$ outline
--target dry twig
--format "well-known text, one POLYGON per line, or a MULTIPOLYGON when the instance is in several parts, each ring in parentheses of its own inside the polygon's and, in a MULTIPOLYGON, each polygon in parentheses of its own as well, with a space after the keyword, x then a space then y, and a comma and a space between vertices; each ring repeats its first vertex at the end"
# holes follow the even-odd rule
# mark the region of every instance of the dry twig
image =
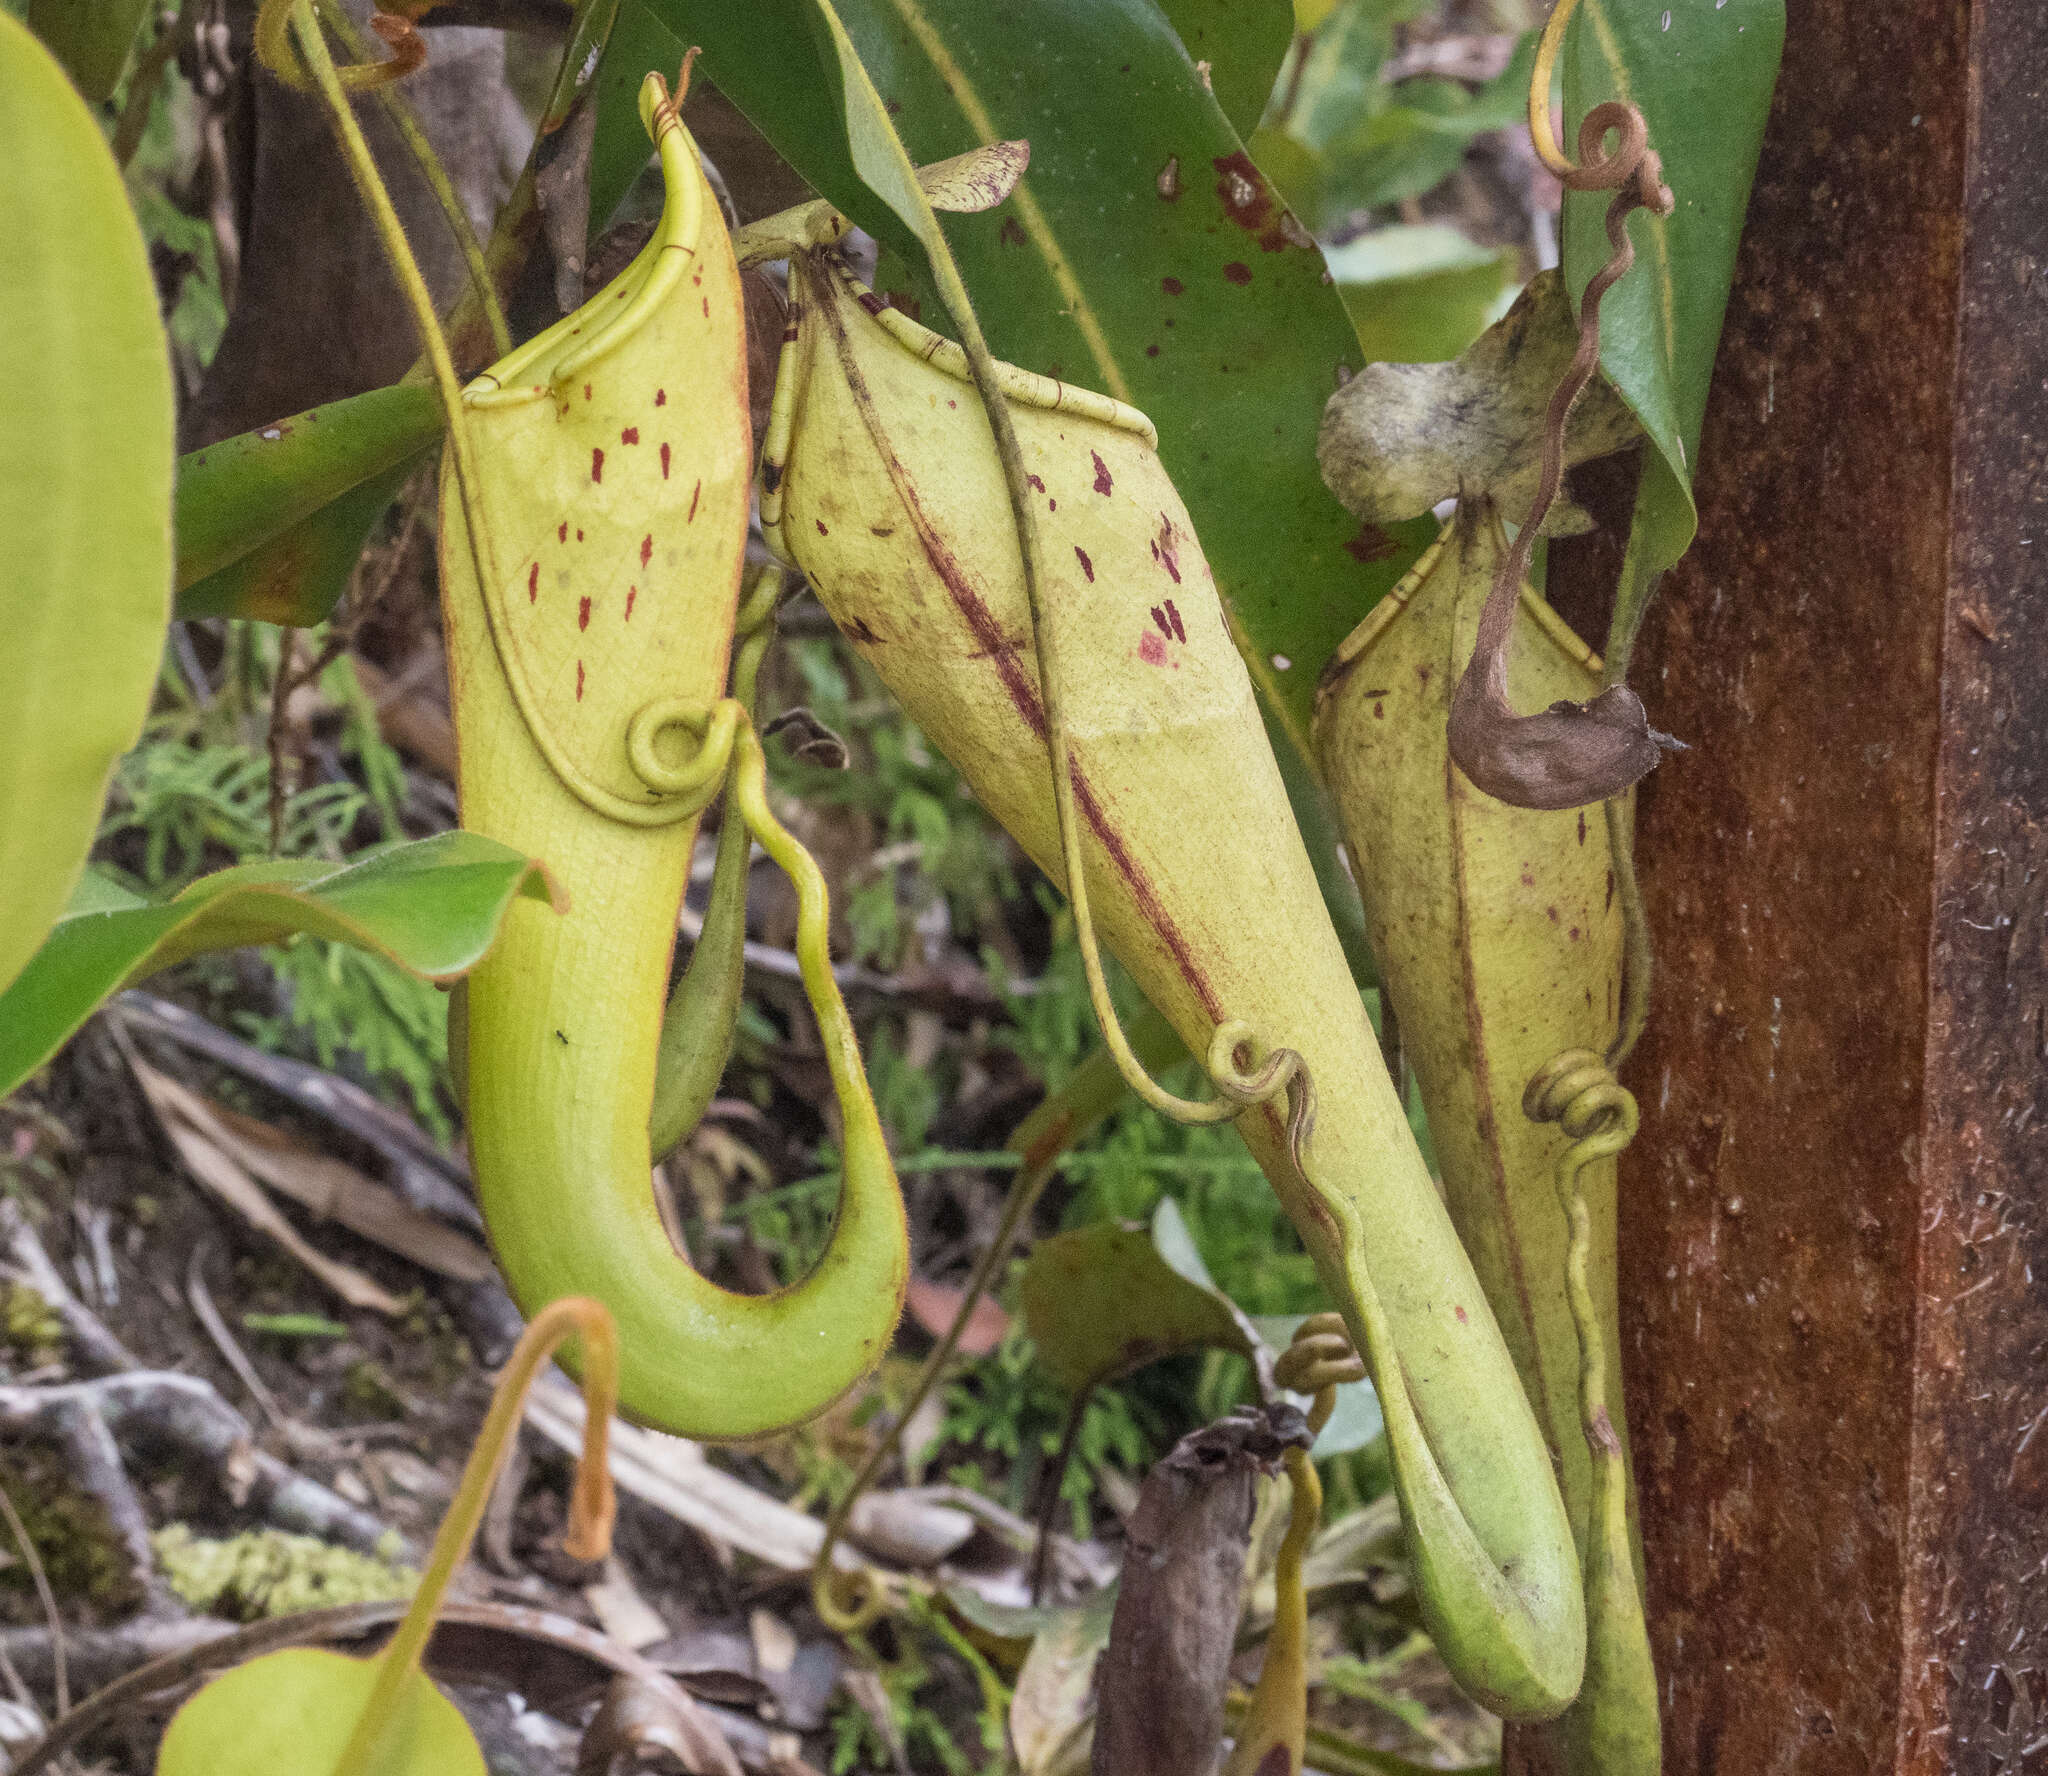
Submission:
MULTIPOLYGON (((256 1447, 249 1422, 204 1379, 163 1371, 140 1371, 51 1387, 0 1386, 0 1433, 63 1440, 77 1461, 89 1443, 118 1467, 118 1446, 124 1442, 174 1452, 183 1460, 212 1471, 230 1502, 253 1510, 277 1526, 389 1559, 410 1560, 416 1557, 398 1534, 368 1513, 256 1447)), ((147 1548, 146 1524, 140 1550, 124 1535, 133 1556, 147 1548)))

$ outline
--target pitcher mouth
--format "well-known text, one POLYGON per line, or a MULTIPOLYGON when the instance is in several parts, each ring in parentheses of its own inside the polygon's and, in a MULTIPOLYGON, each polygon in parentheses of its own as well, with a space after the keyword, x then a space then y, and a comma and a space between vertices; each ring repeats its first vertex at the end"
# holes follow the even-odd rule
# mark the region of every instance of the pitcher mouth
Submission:
POLYGON ((557 397, 563 385, 588 372, 647 325, 679 287, 688 266, 696 257, 702 223, 703 177, 697 165, 695 141, 671 110, 656 106, 649 123, 659 152, 664 180, 664 205, 660 221, 646 245, 612 282, 574 311, 480 374, 463 390, 465 405, 482 408, 511 406, 557 397))

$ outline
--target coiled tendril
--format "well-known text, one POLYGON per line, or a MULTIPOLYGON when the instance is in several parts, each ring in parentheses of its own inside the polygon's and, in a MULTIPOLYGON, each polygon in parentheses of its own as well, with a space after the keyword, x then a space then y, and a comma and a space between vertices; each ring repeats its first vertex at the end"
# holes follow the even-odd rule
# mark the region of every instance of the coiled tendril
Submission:
POLYGON ((1582 806, 1619 795, 1656 765, 1670 739, 1650 729, 1641 700, 1626 685, 1614 684, 1584 705, 1561 701, 1534 715, 1518 715, 1509 699, 1506 656, 1514 609, 1537 536, 1563 482, 1566 425, 1573 407, 1599 368, 1601 302, 1636 260, 1626 221, 1636 207, 1668 216, 1674 202, 1641 112, 1631 103, 1610 100, 1592 108, 1579 124, 1577 164, 1563 156, 1552 136, 1548 96, 1552 71, 1575 0, 1561 0, 1545 28, 1530 89, 1529 121, 1536 151, 1570 191, 1616 191, 1605 218, 1611 257, 1589 280, 1579 307, 1577 349, 1548 406, 1543 429, 1537 491, 1512 545, 1502 556, 1479 622, 1474 651, 1457 686, 1449 722, 1450 752, 1462 771, 1482 791, 1514 806, 1554 810, 1582 806), (1610 132, 1618 138, 1611 152, 1605 146, 1610 132))

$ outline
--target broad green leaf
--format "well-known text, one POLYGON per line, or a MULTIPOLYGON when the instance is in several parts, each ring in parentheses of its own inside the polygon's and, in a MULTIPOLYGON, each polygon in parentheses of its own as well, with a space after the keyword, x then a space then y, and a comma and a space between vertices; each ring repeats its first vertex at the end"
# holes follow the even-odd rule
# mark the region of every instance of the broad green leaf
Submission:
POLYGON ((283 624, 309 625, 324 620, 341 594, 370 530, 413 468, 441 436, 444 417, 431 387, 407 384, 382 388, 304 412, 187 454, 178 461, 176 490, 177 614, 181 617, 225 615, 283 624))
POLYGON ((740 9, 712 0, 623 0, 598 85, 599 118, 592 155, 591 210, 593 226, 601 226, 647 159, 645 134, 638 121, 638 89, 647 72, 676 66, 687 45, 702 48, 701 72, 746 111, 774 147, 834 206, 880 238, 907 250, 919 236, 914 181, 882 141, 859 84, 848 95, 845 60, 815 0, 760 0, 740 9), (748 94, 780 94, 783 102, 756 106, 748 94))
POLYGON ((1192 62, 1209 65, 1209 86, 1232 129, 1248 140, 1265 111, 1294 34, 1293 10, 1285 0, 1158 0, 1192 62))
POLYGON ((23 24, 0 13, 0 378, 0 850, 0 988, 15 978, 65 903, 89 849, 112 766, 139 734, 157 671, 170 604, 173 396, 169 360, 144 242, 99 127, 60 66, 23 24))
POLYGON ((321 860, 276 860, 245 865, 203 878, 167 902, 148 902, 90 874, 40 950, 0 998, 0 1097, 48 1060, 106 997, 116 990, 195 954, 271 942, 302 931, 376 952, 416 975, 442 982, 462 976, 488 952, 508 905, 517 897, 550 898, 541 866, 491 839, 459 831, 381 850, 345 867, 321 860))
POLYGON ((61 63, 83 96, 96 103, 110 98, 118 84, 140 26, 149 9, 150 0, 30 0, 26 22, 61 63))
POLYGON ((1368 361, 1412 363, 1455 359, 1504 311, 1519 257, 1514 251, 1482 248, 1445 223, 1389 226, 1325 251, 1326 260, 1356 327, 1368 361))
MULTIPOLYGON (((227 1671, 200 1690, 174 1715, 158 1753, 157 1776, 332 1776, 370 1699, 379 1663, 320 1648, 302 1647, 275 1651, 227 1671)), ((404 1720, 395 1723, 382 1754, 360 1769, 360 1776, 486 1776, 486 1762, 463 1716, 429 1680, 417 1673, 401 1693, 404 1720)))
MULTIPOLYGON (((1605 98, 1623 97, 1640 106, 1676 202, 1668 219, 1637 211, 1629 223, 1638 263, 1605 299, 1602 309, 1601 369, 1642 421, 1653 443, 1638 496, 1636 526, 1643 567, 1652 573, 1676 560, 1689 544, 1697 523, 1691 492, 1694 461, 1738 243, 1785 34, 1783 0, 1658 0, 1657 5, 1583 0, 1568 30, 1563 58, 1568 151, 1574 152, 1578 118, 1605 98)), ((1572 193, 1565 199, 1562 260, 1574 303, 1610 253, 1603 229, 1608 193, 1572 193)))
POLYGON ((1019 1284, 1019 1302, 1041 1362, 1059 1387, 1074 1396, 1170 1355, 1195 1348, 1220 1348, 1251 1357, 1256 1336, 1227 1298, 1174 1270, 1145 1228, 1101 1223, 1046 1239, 1034 1247, 1019 1284))

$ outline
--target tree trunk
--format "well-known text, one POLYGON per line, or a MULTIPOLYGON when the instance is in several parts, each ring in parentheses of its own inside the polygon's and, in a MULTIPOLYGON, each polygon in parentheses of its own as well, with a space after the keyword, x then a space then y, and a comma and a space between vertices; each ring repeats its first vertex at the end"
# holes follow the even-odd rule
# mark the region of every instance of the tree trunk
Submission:
POLYGON ((1654 723, 1691 743, 1645 786, 1639 837, 1660 961, 1653 1026, 1627 1073, 1645 1117, 1622 1171, 1622 1310, 1670 1776, 2048 1773, 2048 605, 2048 8, 2036 0, 1888 6, 1793 0, 1785 60, 1737 274, 1702 449, 1700 540, 1654 607, 1634 673, 1654 723))

